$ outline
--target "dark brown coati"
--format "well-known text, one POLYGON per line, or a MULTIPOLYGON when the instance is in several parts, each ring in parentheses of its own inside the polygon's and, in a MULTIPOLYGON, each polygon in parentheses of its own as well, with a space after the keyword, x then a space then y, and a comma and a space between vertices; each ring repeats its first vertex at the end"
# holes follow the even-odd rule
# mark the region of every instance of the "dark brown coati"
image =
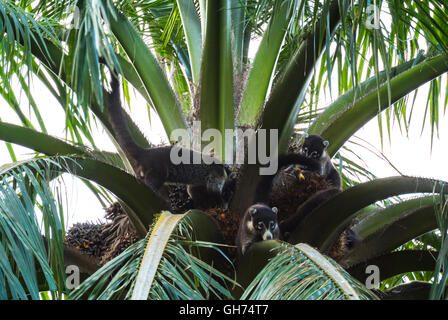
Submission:
POLYGON ((257 203, 248 208, 245 213, 239 227, 236 240, 237 248, 239 257, 243 256, 251 245, 257 242, 265 240, 278 239, 280 238, 280 232, 277 220, 277 215, 278 211, 276 207, 269 207, 268 205, 261 203, 257 203))
MULTIPOLYGON (((145 149, 137 145, 131 135, 125 121, 124 112, 121 103, 119 79, 111 72, 111 91, 108 96, 108 109, 113 130, 118 143, 124 152, 135 172, 136 176, 148 186, 163 199, 168 202, 168 191, 163 187, 167 184, 184 184, 188 186, 187 191, 196 204, 200 201, 194 198, 196 193, 194 194, 190 193, 192 187, 203 187, 202 190, 211 196, 218 199, 226 206, 229 200, 222 197, 224 188, 229 178, 224 165, 214 158, 189 149, 176 146, 168 146, 145 149), (191 163, 173 163, 172 159, 175 155, 175 159, 189 159, 191 163), (194 159, 200 159, 200 163, 192 163, 194 159)), ((229 191, 225 194, 229 195, 229 191)))
POLYGON ((320 175, 325 177, 336 189, 341 189, 341 178, 338 171, 335 169, 327 152, 326 149, 329 144, 328 140, 324 140, 320 135, 311 135, 305 134, 305 138, 300 150, 301 154, 309 158, 318 160, 320 163, 320 167, 318 171, 320 175))
MULTIPOLYGON (((283 239, 287 241, 289 235, 303 220, 307 215, 331 198, 341 192, 341 180, 338 172, 333 167, 325 150, 328 145, 319 135, 310 136, 306 140, 307 143, 302 153, 296 154, 280 155, 278 168, 290 166, 298 166, 305 172, 317 172, 329 179, 334 186, 328 189, 322 190, 313 195, 298 207, 294 215, 282 221, 278 222, 277 215, 277 208, 269 208, 270 197, 272 190, 272 183, 275 175, 269 176, 263 176, 257 186, 254 199, 255 204, 246 211, 237 236, 237 243, 240 255, 244 255, 245 251, 249 248, 252 243, 263 240, 250 226, 250 216, 252 207, 256 206, 257 211, 261 212, 264 220, 271 219, 274 225, 279 226, 280 235, 276 233, 276 239, 283 239)), ((359 237, 351 228, 347 228, 342 234, 333 248, 331 254, 339 256, 351 250, 359 241, 359 237)))
MULTIPOLYGON (((320 135, 311 135, 305 134, 305 138, 301 148, 301 154, 314 159, 319 159, 321 166, 319 174, 332 184, 333 188, 321 191, 317 193, 300 206, 293 217, 284 221, 280 225, 283 236, 287 237, 288 233, 300 223, 307 214, 338 193, 342 191, 342 186, 340 174, 333 165, 326 149, 330 145, 328 141, 323 139, 320 135)), ((361 241, 359 236, 349 225, 341 234, 339 238, 328 254, 337 260, 356 246, 361 241)))
MULTIPOLYGON (((263 240, 280 239, 280 231, 277 218, 278 208, 269 206, 272 186, 272 182, 276 174, 273 175, 266 175, 261 177, 257 185, 254 197, 254 204, 249 207, 245 212, 237 234, 236 243, 239 257, 243 256, 252 244, 263 240)), ((297 165, 311 171, 319 170, 319 163, 316 159, 311 159, 300 154, 285 154, 278 157, 278 167, 279 169, 292 164, 297 165)))

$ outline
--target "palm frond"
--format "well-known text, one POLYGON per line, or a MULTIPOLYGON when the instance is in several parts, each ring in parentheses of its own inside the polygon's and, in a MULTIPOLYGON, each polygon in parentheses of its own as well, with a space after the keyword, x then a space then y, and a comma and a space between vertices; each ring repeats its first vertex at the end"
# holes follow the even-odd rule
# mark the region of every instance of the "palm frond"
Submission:
POLYGON ((251 299, 273 300, 277 299, 292 300, 365 300, 376 299, 375 295, 347 273, 331 259, 325 257, 316 250, 305 244, 299 244, 294 247, 290 246, 285 246, 281 247, 280 251, 264 268, 256 277, 243 294, 242 299, 251 299))
MULTIPOLYGON (((114 5, 109 1, 90 1, 78 0, 77 4, 80 14, 80 21, 78 27, 74 28, 67 34, 67 38, 71 53, 70 57, 72 66, 71 77, 72 86, 77 95, 78 103, 86 108, 91 102, 91 93, 93 97, 101 106, 103 102, 103 93, 102 78, 99 61, 99 57, 104 58, 107 64, 116 71, 121 72, 120 66, 117 59, 112 43, 108 37, 111 22, 108 17, 110 14, 114 15, 114 11, 110 7, 114 5)), ((85 108, 84 113, 88 112, 85 108)))
POLYGON ((54 178, 54 168, 63 166, 66 161, 73 161, 68 158, 63 157, 59 158, 41 158, 22 162, 0 168, 0 281, 1 285, 0 299, 40 299, 39 292, 43 290, 51 291, 54 298, 61 299, 65 289, 65 281, 66 277, 64 264, 63 241, 65 233, 62 214, 48 183, 54 178))
MULTIPOLYGON (((326 41, 333 45, 327 46, 320 63, 316 66, 319 72, 315 72, 308 94, 311 100, 316 102, 322 100, 322 95, 333 97, 344 93, 371 77, 372 73, 378 74, 379 70, 384 69, 386 73, 388 92, 385 96, 377 96, 377 104, 387 102, 390 107, 382 116, 378 116, 378 124, 382 139, 384 136, 383 131, 388 133, 390 139, 391 122, 395 119, 401 127, 407 130, 412 114, 412 106, 408 101, 392 104, 391 96, 393 91, 389 84, 392 77, 391 71, 393 67, 415 59, 420 60, 423 55, 431 56, 447 52, 448 44, 446 35, 448 16, 447 11, 442 9, 446 6, 441 0, 430 0, 423 3, 419 1, 409 1, 405 3, 398 1, 378 1, 374 4, 370 1, 361 1, 350 5, 346 14, 341 17, 341 22, 333 36, 326 41), (374 20, 374 5, 378 13, 379 20, 374 20), (337 86, 331 83, 333 79, 337 79, 337 86)), ((428 103, 425 109, 427 116, 422 125, 430 127, 432 139, 438 132, 439 115, 442 109, 446 108, 447 100, 441 101, 442 94, 439 89, 443 85, 442 77, 433 80, 430 90, 425 91, 428 103)), ((295 44, 300 42, 300 36, 301 28, 296 28, 294 34, 287 38, 287 42, 284 49, 283 60, 288 61, 288 47, 294 48, 295 44)))
POLYGON ((0 1, 0 33, 1 37, 0 48, 1 52, 0 61, 0 77, 1 87, 0 94, 11 107, 18 116, 24 126, 33 128, 31 122, 26 116, 25 107, 17 96, 18 87, 26 95, 29 105, 33 111, 43 132, 46 132, 45 125, 30 90, 31 78, 37 60, 33 54, 33 50, 39 52, 50 60, 48 52, 47 41, 60 48, 61 44, 57 36, 54 23, 49 19, 37 15, 27 10, 8 1, 0 1))
MULTIPOLYGON (((155 269, 147 297, 149 299, 174 299, 179 300, 219 298, 231 298, 230 286, 235 285, 234 281, 194 255, 195 250, 202 248, 210 248, 222 252, 215 244, 193 240, 190 222, 186 219, 180 219, 173 231, 166 240, 159 259, 148 261, 154 263, 150 267, 155 269)), ((151 238, 158 229, 158 221, 151 228, 146 238, 134 244, 117 257, 105 265, 89 278, 70 294, 69 299, 76 299, 84 298, 93 299, 131 299, 134 289, 144 283, 138 283, 140 277, 138 276, 141 264, 146 254, 147 245, 151 243, 151 238)), ((163 215, 156 220, 161 221, 163 215)))
POLYGON ((436 263, 436 267, 434 271, 434 281, 430 293, 430 299, 436 299, 436 300, 448 298, 448 293, 446 289, 448 282, 448 214, 448 202, 446 197, 446 193, 440 193, 440 209, 436 213, 436 218, 438 227, 440 231, 441 237, 441 246, 439 255, 436 263))
POLYGON ((19 6, 17 6, 8 1, 0 1, 0 34, 2 35, 1 48, 1 62, 7 74, 10 75, 14 72, 19 72, 24 65, 31 69, 32 57, 31 50, 32 46, 36 46, 44 54, 48 53, 44 39, 52 42, 55 44, 60 45, 53 23, 49 20, 42 17, 37 18, 35 14, 28 12, 19 6), (13 67, 9 63, 15 61, 21 61, 13 67))

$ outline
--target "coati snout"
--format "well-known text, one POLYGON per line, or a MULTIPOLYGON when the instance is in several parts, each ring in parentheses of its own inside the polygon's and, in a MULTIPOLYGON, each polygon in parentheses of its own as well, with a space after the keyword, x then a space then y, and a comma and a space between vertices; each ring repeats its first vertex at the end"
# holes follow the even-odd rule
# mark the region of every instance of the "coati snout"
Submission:
POLYGON ((239 256, 244 255, 250 246, 254 243, 265 240, 279 239, 280 235, 277 218, 278 209, 275 207, 272 208, 265 204, 261 203, 257 203, 249 207, 246 211, 238 231, 236 242, 239 256))
POLYGON ((276 229, 278 229, 277 217, 278 209, 275 207, 269 210, 261 206, 250 206, 249 213, 251 218, 248 222, 248 229, 253 230, 253 232, 257 234, 257 236, 263 240, 270 240, 274 239, 276 229))

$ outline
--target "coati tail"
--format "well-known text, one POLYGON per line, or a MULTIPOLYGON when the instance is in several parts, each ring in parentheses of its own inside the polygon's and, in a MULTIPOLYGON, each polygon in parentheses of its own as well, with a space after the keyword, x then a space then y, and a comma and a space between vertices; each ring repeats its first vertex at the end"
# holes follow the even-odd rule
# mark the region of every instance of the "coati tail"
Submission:
POLYGON ((347 227, 340 235, 327 254, 332 258, 338 262, 342 259, 356 247, 361 241, 360 237, 351 227, 347 227))
POLYGON ((131 135, 127 124, 125 119, 126 119, 121 103, 120 90, 120 84, 118 78, 111 71, 111 91, 108 97, 108 109, 113 130, 118 143, 125 153, 128 158, 131 162, 135 162, 144 149, 138 146, 134 141, 131 135))
POLYGON ((336 170, 330 162, 329 165, 331 166, 330 171, 327 176, 328 181, 336 188, 341 189, 342 187, 342 183, 341 178, 338 171, 336 170))
MULTIPOLYGON (((320 169, 320 164, 318 160, 312 159, 300 154, 289 153, 291 154, 287 154, 279 155, 278 160, 278 170, 280 170, 284 167, 294 164, 295 165, 299 165, 310 171, 316 171, 320 169)), ((254 203, 270 203, 270 196, 272 188, 272 184, 276 174, 272 175, 265 175, 261 177, 257 185, 254 199, 254 203)))

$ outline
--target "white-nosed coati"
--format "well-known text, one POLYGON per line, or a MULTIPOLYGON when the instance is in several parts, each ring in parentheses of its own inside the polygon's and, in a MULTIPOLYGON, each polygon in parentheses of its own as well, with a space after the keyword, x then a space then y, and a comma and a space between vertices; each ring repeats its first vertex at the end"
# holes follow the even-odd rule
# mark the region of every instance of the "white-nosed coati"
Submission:
MULTIPOLYGON (((277 218, 278 208, 269 206, 272 184, 275 174, 262 176, 256 188, 254 199, 255 204, 251 205, 245 212, 237 233, 236 243, 239 257, 243 256, 252 244, 263 240, 280 239, 280 231, 277 218)), ((300 154, 286 154, 278 156, 278 167, 279 169, 292 164, 298 165, 308 170, 313 171, 317 170, 321 167, 319 161, 304 156, 300 154)))
MULTIPOLYGON (((294 215, 280 222, 281 235, 283 239, 288 240, 289 234, 303 221, 306 216, 325 202, 341 192, 342 191, 341 178, 338 171, 334 167, 326 151, 329 142, 325 140, 319 135, 311 135, 305 134, 304 142, 299 153, 311 159, 317 159, 320 163, 320 168, 317 172, 331 183, 333 187, 319 191, 313 195, 298 207, 294 215)), ((349 225, 341 234, 338 240, 331 249, 329 255, 336 259, 344 255, 360 242, 360 238, 349 225)))
MULTIPOLYGON (((110 116, 112 126, 118 143, 123 150, 134 170, 137 177, 141 180, 166 201, 168 201, 167 191, 164 187, 165 184, 184 184, 188 186, 187 190, 196 187, 202 188, 202 197, 205 193, 226 204, 231 199, 223 199, 222 193, 228 179, 227 172, 223 164, 214 158, 189 149, 172 146, 158 147, 145 149, 137 145, 131 135, 125 121, 120 95, 119 80, 111 70, 111 91, 108 96, 108 109, 110 116), (172 160, 172 151, 176 154, 178 159, 185 159, 186 152, 191 163, 184 163, 174 164, 172 160), (193 163, 193 159, 202 159, 200 164, 193 163)), ((198 199, 193 199, 193 202, 199 202, 198 199)), ((190 196, 196 196, 189 192, 190 196)))
MULTIPOLYGON (((279 156, 279 169, 292 165, 298 166, 305 171, 318 172, 330 180, 334 186, 328 189, 322 190, 313 195, 300 206, 297 209, 296 213, 287 219, 278 223, 277 216, 277 207, 271 208, 269 207, 272 185, 275 175, 267 176, 263 176, 257 186, 254 199, 255 204, 251 206, 246 210, 237 235, 236 243, 238 248, 238 252, 240 257, 245 254, 247 250, 253 243, 264 240, 261 236, 262 232, 266 227, 267 223, 272 224, 278 232, 275 233, 273 239, 287 239, 289 233, 294 230, 303 219, 311 212, 325 202, 337 194, 341 192, 341 180, 338 173, 331 164, 329 158, 325 151, 328 144, 319 136, 309 136, 306 141, 305 150, 299 154, 290 154, 279 156), (252 226, 262 220, 261 230, 254 230, 252 226), (328 162, 332 167, 328 167, 328 162), (259 212, 259 216, 255 215, 259 212)), ((337 256, 343 255, 355 246, 359 241, 358 236, 349 226, 341 235, 337 242, 333 247, 331 253, 337 256)))
POLYGON ((341 192, 341 179, 339 174, 331 162, 331 160, 326 151, 329 142, 317 134, 309 135, 305 133, 305 138, 299 152, 302 155, 309 159, 313 159, 319 162, 319 166, 318 170, 310 170, 316 172, 330 182, 333 187, 319 191, 314 194, 297 208, 295 214, 280 222, 280 227, 283 238, 287 239, 290 232, 294 230, 303 220, 307 215, 326 201, 341 192))
POLYGON ((301 154, 309 158, 318 160, 321 164, 318 171, 320 175, 324 177, 336 188, 341 189, 341 180, 340 176, 338 172, 334 167, 329 156, 326 151, 327 146, 330 145, 328 141, 323 139, 320 135, 311 135, 305 134, 305 138, 300 151, 301 154))
POLYGON ((280 238, 280 231, 278 226, 277 217, 278 208, 272 206, 272 208, 265 204, 261 203, 257 203, 249 207, 246 211, 238 231, 236 241, 239 258, 244 255, 249 247, 254 243, 265 240, 278 239, 280 238))

